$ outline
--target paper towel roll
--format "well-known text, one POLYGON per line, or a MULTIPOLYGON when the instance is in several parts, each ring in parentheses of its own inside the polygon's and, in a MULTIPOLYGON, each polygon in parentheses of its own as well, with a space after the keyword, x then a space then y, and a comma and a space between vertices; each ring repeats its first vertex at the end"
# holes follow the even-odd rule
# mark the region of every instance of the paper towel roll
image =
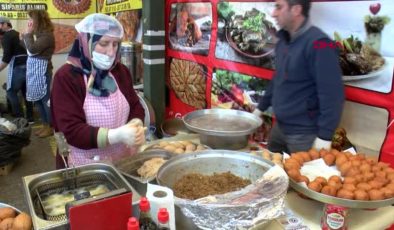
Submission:
POLYGON ((165 208, 168 210, 169 214, 169 218, 170 228, 171 230, 175 230, 176 229, 175 224, 175 217, 174 198, 173 191, 169 188, 157 185, 151 184, 148 183, 146 196, 150 203, 151 209, 150 209, 153 220, 157 223, 158 223, 157 214, 160 208, 165 208))

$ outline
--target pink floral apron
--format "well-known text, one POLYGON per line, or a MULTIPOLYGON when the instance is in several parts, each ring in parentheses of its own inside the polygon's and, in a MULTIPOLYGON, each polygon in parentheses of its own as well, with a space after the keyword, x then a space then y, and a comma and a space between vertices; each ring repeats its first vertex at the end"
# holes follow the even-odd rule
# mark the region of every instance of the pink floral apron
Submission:
MULTIPOLYGON (((110 129, 119 127, 127 123, 130 107, 126 99, 118 87, 116 91, 107 97, 97 97, 87 92, 86 95, 83 107, 87 122, 91 126, 108 128, 110 129)), ((76 165, 81 165, 99 161, 110 162, 123 157, 133 152, 130 148, 123 144, 116 144, 105 147, 107 148, 85 150, 70 146, 71 154, 70 152, 69 163, 76 165)), ((87 80, 85 75, 85 85, 87 85, 87 80)))

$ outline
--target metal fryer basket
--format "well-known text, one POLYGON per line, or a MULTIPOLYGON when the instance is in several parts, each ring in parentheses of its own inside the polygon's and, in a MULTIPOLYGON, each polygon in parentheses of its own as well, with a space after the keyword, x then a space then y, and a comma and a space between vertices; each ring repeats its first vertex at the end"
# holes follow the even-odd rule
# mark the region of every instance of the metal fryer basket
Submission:
POLYGON ((111 178, 105 174, 94 174, 90 175, 75 176, 75 178, 70 178, 65 180, 41 185, 36 188, 35 191, 36 196, 33 199, 33 203, 36 214, 42 218, 46 220, 53 221, 62 221, 67 219, 66 214, 56 215, 52 215, 46 211, 48 210, 43 202, 43 200, 47 197, 54 194, 76 194, 78 190, 83 189, 88 190, 89 187, 95 187, 93 186, 103 185, 111 191, 118 189, 118 188, 111 178))

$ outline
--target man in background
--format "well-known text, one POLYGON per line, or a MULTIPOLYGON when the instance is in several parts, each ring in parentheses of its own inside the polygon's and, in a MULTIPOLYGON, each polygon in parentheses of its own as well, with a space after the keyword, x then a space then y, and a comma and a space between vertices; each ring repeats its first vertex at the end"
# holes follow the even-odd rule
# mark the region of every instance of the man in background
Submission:
POLYGON ((33 122, 33 106, 31 102, 26 101, 26 63, 27 57, 26 50, 20 45, 19 34, 18 32, 12 29, 12 25, 9 19, 5 17, 0 17, 0 29, 3 33, 1 43, 3 50, 3 55, 2 59, 0 63, 0 72, 8 66, 7 83, 7 98, 11 105, 13 116, 18 117, 24 117, 23 110, 22 110, 18 95, 18 92, 21 91, 25 100, 26 110, 26 117, 30 123, 33 122))
POLYGON ((271 82, 253 113, 259 116, 271 105, 277 121, 271 131, 268 143, 268 149, 273 152, 285 152, 290 153, 308 150, 312 147, 318 149, 330 149, 332 137, 341 117, 344 99, 344 89, 341 77, 342 75, 339 63, 339 53, 332 40, 320 29, 312 25, 309 19, 309 12, 311 4, 309 0, 276 0, 275 8, 272 14, 281 29, 277 35, 279 39, 275 49, 275 73, 271 82), (324 48, 317 48, 316 43, 324 43, 324 48))

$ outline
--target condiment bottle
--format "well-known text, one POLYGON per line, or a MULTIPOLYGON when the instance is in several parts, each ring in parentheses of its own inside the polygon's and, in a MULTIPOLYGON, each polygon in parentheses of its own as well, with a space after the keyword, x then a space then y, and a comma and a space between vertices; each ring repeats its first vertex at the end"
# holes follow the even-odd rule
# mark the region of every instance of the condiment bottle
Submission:
POLYGON ((139 204, 140 212, 139 222, 140 230, 156 230, 157 228, 157 227, 156 223, 152 220, 150 212, 150 204, 147 198, 146 197, 142 197, 139 204))
POLYGON ((169 219, 169 214, 166 208, 160 208, 158 214, 158 229, 161 230, 170 230, 169 219))
POLYGON ((128 220, 127 226, 127 230, 139 230, 139 221, 134 217, 130 217, 128 220))

